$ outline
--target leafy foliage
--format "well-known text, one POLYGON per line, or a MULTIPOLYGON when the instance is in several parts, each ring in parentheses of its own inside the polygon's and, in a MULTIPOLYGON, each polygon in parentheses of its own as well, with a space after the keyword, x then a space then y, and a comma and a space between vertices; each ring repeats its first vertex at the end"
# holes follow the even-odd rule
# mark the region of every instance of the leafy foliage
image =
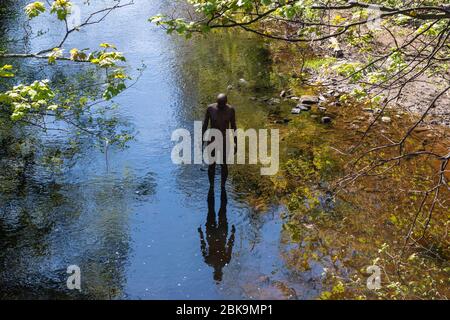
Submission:
POLYGON ((54 0, 51 7, 50 12, 52 13, 56 13, 57 16, 59 20, 65 20, 68 15, 70 14, 70 10, 72 6, 71 2, 67 0, 54 0))
POLYGON ((42 81, 36 81, 29 85, 25 85, 21 84, 4 93, 0 94, 0 103, 11 107, 12 111, 11 118, 13 120, 18 120, 23 119, 27 114, 38 113, 44 111, 51 110, 53 111, 57 109, 57 105, 48 105, 55 96, 55 95, 48 85, 49 81, 47 79, 42 81))
MULTIPOLYGON (((335 67, 339 73, 355 82, 360 82, 364 90, 357 94, 365 93, 366 98, 378 88, 388 89, 392 85, 400 86, 414 79, 414 74, 421 73, 423 68, 431 72, 431 65, 434 71, 440 70, 443 76, 448 68, 450 21, 449 1, 412 1, 407 3, 397 0, 359 1, 327 1, 326 3, 308 0, 288 0, 284 1, 268 0, 249 1, 227 0, 188 0, 195 12, 174 17, 161 15, 153 16, 150 21, 166 29, 168 33, 175 32, 189 37, 196 33, 202 33, 225 28, 235 28, 271 39, 281 40, 292 43, 311 43, 338 39, 351 45, 362 53, 369 52, 373 55, 377 49, 374 35, 384 33, 386 37, 391 38, 389 49, 385 52, 377 52, 378 57, 359 62, 340 64, 335 67), (396 28, 400 26, 410 28, 413 33, 401 35, 396 28)), ((330 47, 334 47, 339 43, 335 40, 330 47)))
POLYGON ((39 1, 37 1, 27 5, 25 8, 25 12, 27 16, 31 19, 36 17, 38 16, 46 10, 44 3, 39 1))
MULTIPOLYGON (((62 41, 47 49, 42 49, 35 53, 20 53, 0 52, 0 57, 6 57, 14 59, 30 59, 47 60, 50 74, 54 65, 58 63, 71 64, 80 64, 80 71, 68 77, 62 74, 49 80, 35 80, 30 83, 18 75, 13 81, 20 84, 13 86, 11 81, 3 84, 0 93, 0 120, 8 126, 13 133, 14 128, 31 129, 37 134, 34 138, 28 137, 17 138, 33 145, 37 144, 39 131, 44 132, 55 130, 73 133, 78 138, 70 141, 72 151, 76 150, 82 136, 91 138, 94 145, 99 145, 103 150, 107 146, 115 145, 125 148, 127 141, 133 138, 128 129, 118 129, 124 124, 114 116, 114 110, 117 106, 110 101, 127 88, 126 82, 132 78, 127 74, 126 60, 123 54, 117 50, 116 46, 106 43, 99 43, 99 50, 94 50, 73 48, 68 51, 64 46, 65 42, 71 34, 87 25, 101 22, 111 11, 121 7, 121 0, 115 1, 113 6, 104 8, 90 14, 87 19, 78 26, 71 29, 67 23, 67 19, 71 12, 73 5, 71 1, 65 0, 55 0, 44 2, 37 1, 30 3, 24 7, 24 12, 29 19, 34 19, 47 10, 66 26, 65 31, 62 35, 62 41), (64 54, 69 51, 68 55, 64 54)), ((12 78, 16 76, 13 71, 16 60, 0 67, 0 78, 12 78)), ((55 168, 59 166, 65 153, 57 152, 50 159, 55 168)), ((39 149, 45 154, 45 149, 51 150, 51 146, 40 145, 39 149)), ((85 1, 84 5, 89 5, 89 1, 85 1)), ((27 132, 23 130, 15 130, 19 132, 27 132)))
POLYGON ((14 77, 14 73, 13 73, 10 71, 14 68, 13 67, 12 65, 2 65, 4 66, 0 67, 0 78, 9 78, 14 77))

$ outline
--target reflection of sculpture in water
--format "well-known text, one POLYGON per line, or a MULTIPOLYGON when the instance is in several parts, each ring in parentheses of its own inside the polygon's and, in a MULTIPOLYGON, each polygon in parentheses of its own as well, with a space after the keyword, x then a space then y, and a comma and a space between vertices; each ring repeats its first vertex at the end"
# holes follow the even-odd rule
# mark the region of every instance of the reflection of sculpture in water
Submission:
POLYGON ((227 198, 226 192, 223 188, 222 192, 220 208, 218 214, 218 220, 216 221, 214 189, 210 188, 208 195, 208 211, 207 220, 205 225, 206 229, 206 241, 201 227, 197 228, 200 234, 201 250, 206 264, 207 264, 214 268, 214 280, 221 281, 223 274, 223 267, 231 261, 232 252, 235 236, 235 226, 233 225, 231 229, 231 234, 228 240, 228 224, 226 212, 227 198))

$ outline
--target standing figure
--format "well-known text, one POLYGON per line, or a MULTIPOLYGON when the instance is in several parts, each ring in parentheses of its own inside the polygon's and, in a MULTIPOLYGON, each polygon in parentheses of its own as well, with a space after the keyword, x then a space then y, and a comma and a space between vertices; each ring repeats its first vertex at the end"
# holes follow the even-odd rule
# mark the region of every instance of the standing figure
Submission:
MULTIPOLYGON (((205 116, 202 128, 203 137, 210 123, 211 128, 219 130, 222 134, 223 140, 223 150, 222 148, 223 161, 221 165, 221 187, 222 193, 225 188, 225 184, 228 176, 228 167, 226 161, 227 154, 226 141, 227 137, 226 130, 232 128, 236 143, 236 138, 234 134, 236 129, 236 117, 234 108, 228 104, 228 100, 226 94, 219 94, 217 98, 217 103, 208 106, 205 116)), ((210 164, 208 168, 208 175, 211 189, 214 189, 214 181, 216 162, 210 164)))

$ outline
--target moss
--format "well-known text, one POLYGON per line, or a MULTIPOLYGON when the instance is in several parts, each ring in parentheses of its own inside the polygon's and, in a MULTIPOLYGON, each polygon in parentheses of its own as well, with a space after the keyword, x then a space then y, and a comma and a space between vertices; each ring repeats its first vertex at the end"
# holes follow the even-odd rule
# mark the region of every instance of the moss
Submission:
POLYGON ((332 57, 320 58, 322 57, 316 57, 318 58, 307 59, 309 60, 305 61, 304 67, 307 68, 311 69, 315 71, 318 70, 324 66, 328 66, 336 62, 336 59, 332 57))

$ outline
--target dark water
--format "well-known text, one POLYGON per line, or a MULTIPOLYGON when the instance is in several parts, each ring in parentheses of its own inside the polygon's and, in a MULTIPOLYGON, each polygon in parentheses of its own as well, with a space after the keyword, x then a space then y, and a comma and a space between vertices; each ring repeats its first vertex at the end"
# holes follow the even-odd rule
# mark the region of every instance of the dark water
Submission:
MULTIPOLYGON (((227 186, 227 203, 222 203, 217 189, 214 203, 209 203, 221 217, 217 224, 207 220, 209 211, 207 199, 208 187, 207 174, 198 165, 180 166, 172 164, 170 155, 173 144, 170 139, 173 130, 180 127, 191 128, 193 120, 200 120, 206 104, 220 91, 241 78, 252 80, 261 91, 271 86, 265 58, 264 44, 244 36, 225 34, 186 42, 169 36, 147 22, 147 18, 166 9, 170 1, 150 1, 138 0, 134 6, 115 12, 102 24, 89 28, 71 37, 66 47, 95 48, 101 42, 114 43, 125 55, 131 68, 145 62, 147 68, 138 83, 115 100, 120 106, 119 115, 133 127, 137 134, 126 151, 110 150, 107 169, 104 154, 94 147, 83 153, 73 167, 50 179, 38 170, 22 184, 20 191, 2 194, 0 209, 1 233, 0 296, 12 298, 37 297, 64 298, 69 297, 159 299, 209 299, 314 297, 318 291, 304 279, 284 268, 282 257, 280 208, 275 206, 265 213, 256 213, 236 194, 230 181, 227 186), (66 270, 69 265, 79 265, 82 273, 82 292, 78 293, 66 290, 66 270), (202 253, 200 229, 209 242, 202 253)), ((251 93, 234 91, 229 97, 237 109, 239 125, 263 126, 265 110, 248 99, 251 93)), ((61 36, 57 25, 42 17, 33 22, 34 27, 51 28, 47 36, 28 42, 30 51, 49 45, 61 36)), ((45 63, 25 60, 20 66, 22 74, 31 73, 42 67, 45 73, 45 63)), ((59 67, 61 73, 73 67, 64 64, 59 67)), ((19 18, 9 22, 13 26, 19 18)))

